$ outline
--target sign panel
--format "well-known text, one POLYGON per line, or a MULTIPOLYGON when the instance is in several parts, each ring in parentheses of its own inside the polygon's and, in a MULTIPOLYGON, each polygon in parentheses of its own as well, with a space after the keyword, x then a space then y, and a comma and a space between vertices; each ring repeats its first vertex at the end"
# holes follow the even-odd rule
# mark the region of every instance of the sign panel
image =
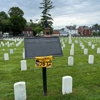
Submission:
POLYGON ((39 68, 47 67, 51 67, 52 63, 52 58, 54 57, 50 56, 44 56, 42 57, 35 57, 35 67, 41 67, 39 68))
POLYGON ((63 56, 61 47, 59 37, 36 37, 34 38, 26 38, 24 39, 25 53, 25 58, 34 58, 38 56, 50 56, 48 55, 57 56, 62 56, 62 54, 63 56))

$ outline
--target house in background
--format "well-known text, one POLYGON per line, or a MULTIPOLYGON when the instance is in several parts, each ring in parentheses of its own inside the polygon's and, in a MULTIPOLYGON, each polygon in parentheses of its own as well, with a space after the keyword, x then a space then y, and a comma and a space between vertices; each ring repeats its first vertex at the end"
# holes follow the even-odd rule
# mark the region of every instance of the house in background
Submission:
POLYGON ((76 28, 77 27, 71 26, 66 26, 64 29, 65 32, 66 30, 67 34, 75 35, 79 33, 78 32, 76 28))
POLYGON ((59 30, 60 36, 68 36, 69 34, 64 30, 59 30))
POLYGON ((100 32, 100 27, 92 26, 92 32, 100 32))
POLYGON ((25 37, 32 37, 33 35, 33 28, 31 27, 25 27, 23 31, 22 32, 25 37))
POLYGON ((85 36, 90 36, 92 32, 92 31, 91 27, 85 26, 79 26, 78 31, 79 34, 85 36))
POLYGON ((54 30, 52 36, 59 36, 60 35, 59 30, 54 30))

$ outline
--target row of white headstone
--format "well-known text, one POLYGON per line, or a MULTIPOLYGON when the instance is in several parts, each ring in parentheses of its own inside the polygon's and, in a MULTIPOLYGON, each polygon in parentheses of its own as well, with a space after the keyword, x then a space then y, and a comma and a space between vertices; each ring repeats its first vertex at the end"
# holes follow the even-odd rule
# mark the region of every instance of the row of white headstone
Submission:
MULTIPOLYGON (((16 44, 15 43, 16 47, 17 47, 22 43, 23 39, 19 39, 15 38, 17 39, 8 39, 8 41, 4 43, 4 42, 1 41, 1 45, 3 46, 7 45, 7 47, 9 47, 15 44, 14 43, 15 41, 16 44), (10 41, 14 41, 14 42, 10 43, 8 42, 10 41), (16 42, 18 41, 18 42, 17 44, 16 42)), ((4 53, 4 60, 9 60, 9 54, 8 53, 4 53)), ((10 49, 10 54, 13 54, 15 52, 13 51, 17 49, 15 47, 14 49, 10 49)), ((23 59, 25 59, 25 55, 23 51, 22 55, 23 59)), ((4 51, 5 51, 5 49, 1 49, 4 51)))
MULTIPOLYGON (((9 60, 9 54, 8 53, 4 53, 4 60, 9 60)), ((15 52, 13 51, 16 50, 16 48, 14 48, 14 50, 13 49, 10 49, 10 54, 13 54, 15 52)), ((5 50, 5 49, 4 48, 4 50, 5 50)))
MULTIPOLYGON (((82 48, 84 51, 84 55, 87 55, 88 53, 88 49, 83 47, 85 46, 83 45, 82 44, 82 48)), ((70 55, 74 55, 74 46, 71 46, 70 53, 70 55)), ((100 54, 100 47, 98 47, 97 50, 97 54, 100 54)))
POLYGON ((6 40, 6 42, 1 41, 0 43, 0 47, 4 47, 5 46, 10 47, 14 45, 14 43, 16 47, 18 47, 21 43, 23 40, 24 39, 19 39, 15 38, 17 39, 12 39, 6 40), (17 44, 15 44, 15 43, 16 43, 17 44))
MULTIPOLYGON (((14 85, 14 96, 15 100, 26 100, 27 99, 26 90, 26 86, 25 82, 16 82, 14 85)), ((73 83, 72 85, 73 81, 73 80, 71 76, 66 76, 62 77, 62 93, 63 95, 66 94, 72 93, 72 87, 73 83)))
MULTIPOLYGON (((74 57, 73 56, 69 56, 68 59, 68 64, 69 66, 73 66, 74 64, 74 57)), ((94 64, 94 55, 89 55, 88 60, 89 65, 90 64, 94 64)))
MULTIPOLYGON (((9 54, 8 53, 4 53, 4 60, 9 60, 9 54)), ((16 48, 14 48, 14 50, 13 49, 10 49, 10 54, 13 54, 15 52, 13 51, 16 50, 16 48)), ((25 59, 25 52, 22 53, 22 58, 25 59)))
MULTIPOLYGON (((26 60, 21 60, 20 62, 21 66, 21 70, 27 70, 27 64, 26 60)), ((9 56, 8 53, 5 53, 4 56, 4 60, 9 60, 9 56)), ((24 53, 23 55, 25 55, 24 53)))
MULTIPOLYGON (((74 64, 74 56, 73 58, 74 52, 74 43, 72 43, 70 51, 70 56, 68 58, 68 65, 71 66, 74 64)), ((80 44, 81 49, 85 50, 84 51, 84 55, 87 55, 88 53, 88 49, 86 48, 85 47, 81 41, 79 42, 80 44)), ((94 55, 89 55, 88 60, 89 65, 90 64, 94 64, 94 55)), ((95 48, 95 44, 93 44, 90 42, 88 42, 88 46, 91 46, 93 50, 95 48)), ((61 40, 62 44, 62 51, 64 47, 65 48, 66 45, 65 44, 63 41, 64 40, 61 40)), ((97 54, 100 54, 100 47, 98 47, 97 50, 97 54)), ((78 43, 78 40, 75 40, 75 43, 78 43)))

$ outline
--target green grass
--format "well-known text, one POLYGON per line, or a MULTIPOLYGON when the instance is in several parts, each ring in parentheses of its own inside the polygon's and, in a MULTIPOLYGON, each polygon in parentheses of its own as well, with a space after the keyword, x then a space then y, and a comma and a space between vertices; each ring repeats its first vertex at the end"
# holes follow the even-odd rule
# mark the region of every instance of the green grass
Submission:
MULTIPOLYGON (((47 89, 48 95, 46 96, 43 95, 43 91, 42 74, 42 69, 40 68, 36 68, 35 65, 34 59, 27 59, 27 71, 21 71, 20 66, 20 61, 24 59, 22 59, 22 54, 24 46, 24 45, 23 41, 22 44, 18 47, 17 47, 14 45, 9 48, 8 46, 0 47, 0 100, 14 100, 14 89, 13 87, 14 83, 22 81, 24 81, 26 84, 27 100, 100 100, 100 54, 97 54, 97 48, 100 47, 100 38, 72 38, 72 40, 75 46, 75 53, 73 57, 74 57, 74 65, 72 66, 68 66, 68 59, 70 51, 71 45, 68 44, 68 39, 69 38, 64 37, 66 38, 59 38, 62 39, 65 43, 66 47, 63 50, 63 56, 59 57, 54 57, 53 59, 53 63, 51 68, 47 68, 47 89), (70 94, 62 95, 62 77, 68 75, 72 76, 73 80, 73 92, 70 94), (89 51, 88 55, 84 55, 79 43, 77 45, 74 41, 76 40, 81 41, 89 51), (88 64, 88 56, 89 54, 93 54, 94 56, 94 64, 88 64), (96 49, 90 49, 92 48, 88 46, 88 41, 92 41, 92 44, 97 44, 95 48, 96 49), (5 61, 3 57, 4 55, 2 54, 7 53, 5 52, 9 53, 9 57, 10 59, 9 61, 5 61), (14 50, 14 54, 10 54, 9 52, 10 48, 16 48, 16 50, 14 50), (67 42, 64 41, 66 41, 67 39, 67 42), (2 50, 5 49, 4 51, 2 50)), ((6 40, 3 40, 3 42, 6 42, 6 40)), ((1 39, 0 41, 1 43, 1 39)))

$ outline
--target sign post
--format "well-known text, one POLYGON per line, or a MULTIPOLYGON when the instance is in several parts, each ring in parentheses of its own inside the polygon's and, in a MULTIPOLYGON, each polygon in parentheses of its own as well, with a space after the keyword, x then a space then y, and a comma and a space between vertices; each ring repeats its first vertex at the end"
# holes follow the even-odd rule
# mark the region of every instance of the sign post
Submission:
POLYGON ((46 95, 47 95, 47 80, 46 71, 46 67, 51 67, 52 63, 52 56, 45 56, 41 57, 35 57, 35 67, 39 67, 42 68, 42 72, 43 76, 42 74, 43 78, 43 94, 46 95))
POLYGON ((46 67, 44 67, 43 69, 42 67, 43 79, 43 94, 46 95, 47 95, 47 84, 46 71, 46 67))

